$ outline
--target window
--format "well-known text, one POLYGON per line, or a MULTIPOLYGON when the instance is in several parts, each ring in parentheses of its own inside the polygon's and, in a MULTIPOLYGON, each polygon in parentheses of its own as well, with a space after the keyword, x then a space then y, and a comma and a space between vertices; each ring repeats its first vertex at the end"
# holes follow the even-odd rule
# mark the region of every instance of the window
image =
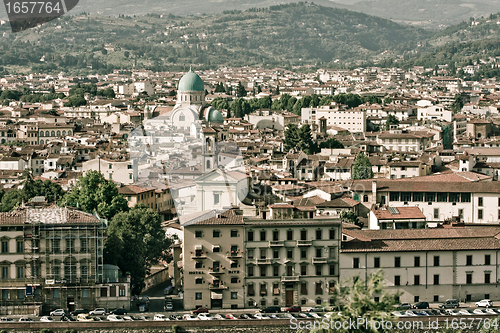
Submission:
POLYGON ((335 265, 329 265, 329 275, 335 275, 335 265))
POLYGON ((483 197, 478 197, 478 206, 481 207, 483 206, 483 197))
POLYGON ((300 287, 301 293, 301 295, 307 295, 307 283, 303 282, 301 284, 301 289, 300 287))
POLYGON ((414 259, 414 267, 420 267, 420 258, 419 256, 415 256, 414 259))
POLYGON ((477 215, 479 220, 483 219, 483 209, 478 209, 478 213, 477 215))
POLYGON ((274 251, 273 249, 273 259, 279 259, 279 250, 275 249, 274 251))
POLYGON ((293 259, 293 250, 289 249, 287 251, 287 259, 293 259))
POLYGON ((116 297, 116 286, 111 286, 110 289, 110 297, 116 297))
POLYGON ((321 258, 322 256, 322 250, 321 248, 317 248, 316 251, 316 256, 317 258, 321 258))
POLYGON ((201 238, 202 236, 202 231, 195 231, 195 238, 201 238))
POLYGON ((322 274, 322 265, 317 265, 315 266, 316 268, 316 274, 317 276, 321 276, 322 274))
POLYGON ((202 267, 202 262, 196 261, 195 264, 195 268, 197 269, 201 269, 202 267))
POLYGON ((423 194, 424 193, 418 192, 413 192, 413 201, 416 202, 423 202, 424 197, 423 194))
POLYGON ((437 274, 436 273, 433 277, 433 284, 435 285, 439 285, 439 275, 437 274))
POLYGON ((266 259, 267 257, 267 249, 265 248, 261 248, 260 251, 260 259, 266 259))
POLYGON ((260 295, 262 296, 266 296, 267 294, 267 285, 265 283, 261 283, 260 286, 260 295))
POLYGON ((471 266, 473 261, 473 259, 472 255, 467 255, 466 258, 466 264, 467 266, 471 266))
POLYGON ((84 265, 82 265, 81 268, 81 274, 82 278, 87 278, 88 272, 88 266, 84 265))
POLYGON ((433 266, 440 266, 440 257, 438 256, 434 256, 433 259, 433 266))
POLYGON ((237 299, 237 292, 231 292, 231 299, 237 299))
POLYGON ((260 234, 260 241, 266 241, 266 231, 261 231, 260 234))
POLYGON ((307 274, 307 267, 306 265, 302 265, 300 266, 301 272, 301 276, 306 276, 307 274))
POLYGON ((238 278, 236 277, 232 277, 231 280, 232 285, 233 284, 238 283, 238 278))
POLYGON ((321 240, 322 238, 322 230, 320 229, 318 230, 316 230, 316 240, 321 240))
POLYGON ((87 250, 87 240, 85 239, 81 239, 80 242, 80 251, 82 252, 86 252, 87 250))
POLYGON ((17 292, 17 298, 20 299, 24 299, 25 297, 25 291, 22 289, 18 289, 17 292))
POLYGON ((199 277, 200 278, 196 278, 195 280, 195 284, 202 284, 203 283, 203 279, 199 277))
POLYGON ((395 257, 394 260, 394 266, 397 267, 401 267, 401 257, 395 257))
POLYGON ((108 291, 107 287, 103 287, 105 288, 100 288, 100 296, 103 297, 107 297, 108 293, 108 291))
POLYGON ((291 230, 287 230, 287 240, 293 240, 293 231, 291 230))
POLYGON ((248 259, 253 259, 254 257, 254 250, 252 249, 247 249, 247 253, 248 259))
POLYGON ((260 269, 260 276, 262 277, 266 277, 267 271, 267 267, 265 266, 261 266, 260 269))
MULTIPOLYGON (((248 288, 247 292, 248 296, 254 296, 255 294, 254 286, 253 284, 249 284, 248 287, 248 288)), ((253 307, 253 304, 252 305, 253 307)))
POLYGON ((360 262, 359 258, 353 258, 353 268, 360 268, 360 262))
POLYGON ((461 202, 471 202, 471 193, 461 193, 461 202))
POLYGON ((414 297, 414 302, 419 302, 420 300, 419 301, 419 297, 420 296, 416 295, 414 297))
POLYGON ((213 237, 215 238, 219 238, 221 234, 219 230, 213 230, 213 237))
POLYGON ((254 239, 254 233, 253 231, 249 231, 248 234, 248 241, 253 241, 254 239))
POLYGON ((436 200, 435 201, 436 193, 434 192, 428 192, 426 193, 425 194, 425 201, 428 202, 435 202, 436 200))
POLYGON ((420 285, 420 275, 414 275, 414 285, 420 285))
POLYGON ((275 265, 274 267, 273 265, 273 276, 275 276, 275 277, 279 276, 279 266, 275 265))
POLYGON ((434 208, 434 219, 439 219, 439 208, 434 208))
POLYGON ((487 265, 491 265, 491 255, 487 254, 485 256, 484 264, 487 265))
POLYGON ((301 240, 307 240, 307 231, 305 230, 301 230, 300 234, 301 240))
POLYGON ((460 202, 460 193, 449 193, 449 201, 452 202, 457 203, 455 202, 460 202))
POLYGON ((125 297, 126 295, 126 291, 125 286, 121 285, 119 287, 119 297, 125 297))
POLYGON ((220 252, 220 246, 216 245, 214 245, 213 248, 213 252, 216 253, 220 252))
POLYGON ((195 299, 198 300, 202 300, 202 292, 196 292, 195 295, 195 299))
POLYGON ((411 201, 411 192, 401 192, 401 201, 407 202, 411 201))
MULTIPOLYGON (((82 298, 88 298, 89 296, 89 289, 82 289, 82 298)), ((124 287, 125 286, 120 286, 120 292, 121 292, 121 288, 123 287, 124 289, 124 287)), ((121 295, 121 293, 120 294, 120 296, 124 296, 126 295, 121 295)))
POLYGON ((306 259, 307 257, 307 251, 305 249, 301 249, 301 256, 300 254, 301 259, 306 259))
POLYGON ((398 192, 390 192, 389 200, 392 201, 399 201, 399 199, 400 193, 398 192))
POLYGON ((231 268, 238 268, 238 261, 232 261, 230 265, 231 268))
POLYGON ((446 192, 439 192, 437 195, 437 202, 448 202, 448 193, 446 192))
POLYGON ((276 230, 274 230, 273 233, 273 241, 278 241, 279 239, 279 232, 276 230))
POLYGON ((396 286, 400 286, 401 284, 401 276, 397 275, 395 276, 394 277, 394 285, 396 286))
POLYGON ((485 272, 484 275, 484 282, 485 284, 489 284, 490 282, 490 276, 491 276, 489 272, 485 272))
POLYGON ((2 267, 1 268, 1 278, 4 279, 9 279, 9 268, 8 266, 4 266, 2 267))
POLYGON ((316 282, 315 287, 316 295, 322 295, 323 293, 323 291, 322 282, 316 282))
POLYGON ((16 252, 19 253, 23 253, 23 241, 18 241, 20 240, 16 241, 16 252))
POLYGON ((334 229, 330 229, 329 232, 329 238, 330 240, 334 240, 335 238, 335 231, 334 229))
POLYGON ((5 241, 5 240, 1 242, 1 252, 4 253, 8 253, 9 251, 9 246, 7 245, 9 245, 8 241, 5 241))
POLYGON ((22 266, 17 266, 16 269, 17 273, 16 275, 17 279, 23 279, 24 277, 24 267, 22 266))
POLYGON ((467 273, 466 276, 466 284, 472 284, 472 273, 467 273))
POLYGON ((213 195, 214 199, 214 205, 215 205, 219 204, 220 196, 218 193, 214 193, 213 195))
POLYGON ((279 283, 273 283, 272 290, 273 288, 273 295, 279 295, 280 293, 279 283))
POLYGON ((374 260, 374 268, 380 268, 380 257, 375 257, 374 260))

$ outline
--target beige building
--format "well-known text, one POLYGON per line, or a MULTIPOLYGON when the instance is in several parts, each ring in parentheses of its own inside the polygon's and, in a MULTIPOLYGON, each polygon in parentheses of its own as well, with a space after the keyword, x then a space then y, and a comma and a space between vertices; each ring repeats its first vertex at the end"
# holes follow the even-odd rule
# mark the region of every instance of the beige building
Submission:
POLYGON ((211 212, 180 218, 184 229, 183 253, 184 257, 184 309, 192 309, 202 306, 210 308, 232 308, 299 305, 312 306, 331 302, 331 294, 338 280, 339 273, 338 258, 340 246, 340 223, 338 219, 308 219, 268 220, 245 218, 233 210, 219 214, 211 212))
POLYGON ((341 281, 357 276, 364 280, 370 274, 383 269, 387 291, 402 292, 399 302, 443 302, 447 299, 457 299, 461 302, 500 298, 500 292, 496 286, 499 279, 499 265, 497 252, 500 247, 498 236, 500 232, 500 226, 468 226, 424 229, 416 230, 343 230, 344 240, 340 255, 341 281))
POLYGON ((103 174, 104 178, 111 181, 118 182, 125 185, 129 185, 135 182, 138 177, 134 177, 133 165, 133 161, 129 160, 116 160, 106 157, 98 157, 91 160, 82 163, 82 170, 84 175, 91 170, 98 171, 103 174))
POLYGON ((32 314, 36 311, 60 308, 72 311, 76 308, 115 307, 129 306, 130 290, 130 281, 119 279, 117 270, 105 273, 103 262, 103 248, 107 227, 106 223, 95 216, 76 210, 58 207, 45 207, 44 197, 37 197, 30 203, 31 207, 23 207, 9 213, 0 213, 0 288, 1 292, 0 305, 0 313, 21 313, 32 314))

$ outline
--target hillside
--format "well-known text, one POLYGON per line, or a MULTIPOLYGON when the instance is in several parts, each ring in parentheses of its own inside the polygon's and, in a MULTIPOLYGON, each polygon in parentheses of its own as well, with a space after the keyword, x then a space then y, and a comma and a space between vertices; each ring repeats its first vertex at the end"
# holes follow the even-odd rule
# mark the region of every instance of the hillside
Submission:
POLYGON ((8 25, 0 26, 0 35, 5 32, 6 38, 0 39, 0 64, 8 68, 26 71, 32 69, 36 71, 86 70, 90 68, 103 72, 118 68, 146 67, 155 70, 163 70, 195 64, 208 68, 220 65, 241 66, 247 65, 278 66, 329 64, 351 64, 376 57, 388 49, 390 55, 414 50, 418 42, 431 36, 429 31, 401 25, 391 21, 343 9, 324 7, 308 3, 286 5, 274 6, 267 9, 255 9, 196 16, 150 15, 139 17, 112 17, 85 15, 63 17, 36 28, 15 34, 9 34, 8 25))

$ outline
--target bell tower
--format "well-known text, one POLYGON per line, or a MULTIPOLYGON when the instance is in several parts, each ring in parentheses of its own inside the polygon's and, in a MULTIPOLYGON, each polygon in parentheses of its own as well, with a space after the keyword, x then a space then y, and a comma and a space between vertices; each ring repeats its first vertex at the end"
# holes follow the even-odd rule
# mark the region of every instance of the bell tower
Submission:
POLYGON ((213 128, 209 127, 203 128, 204 140, 202 148, 203 161, 203 165, 202 167, 203 173, 207 173, 217 168, 218 164, 217 156, 218 154, 216 144, 216 136, 217 132, 213 128))

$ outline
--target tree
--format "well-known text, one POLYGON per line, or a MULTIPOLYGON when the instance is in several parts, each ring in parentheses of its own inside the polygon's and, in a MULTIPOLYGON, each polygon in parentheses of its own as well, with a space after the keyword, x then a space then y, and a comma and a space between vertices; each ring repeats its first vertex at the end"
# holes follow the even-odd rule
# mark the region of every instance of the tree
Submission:
POLYGON ((369 275, 366 281, 357 276, 347 280, 334 287, 330 285, 330 289, 333 289, 333 300, 334 304, 338 304, 338 308, 331 313, 330 320, 326 322, 328 327, 315 327, 311 325, 309 332, 314 333, 334 333, 332 332, 355 333, 363 332, 370 333, 378 333, 393 332, 394 328, 391 321, 390 313, 394 310, 394 305, 398 303, 396 300, 400 295, 400 293, 391 294, 384 289, 384 275, 382 269, 369 275), (343 322, 352 322, 357 323, 361 321, 373 324, 355 326, 347 325, 343 327, 331 327, 328 323, 343 322), (372 323, 379 323, 383 322, 387 324, 378 327, 372 323))
POLYGON ((3 212, 8 212, 20 205, 21 205, 22 201, 22 192, 18 190, 11 190, 7 192, 2 196, 2 200, 0 204, 0 211, 3 212))
POLYGON ((246 90, 242 84, 240 80, 236 89, 236 96, 239 97, 245 97, 247 94, 246 90))
POLYGON ((457 113, 461 111, 464 105, 463 96, 460 94, 456 94, 454 98, 454 100, 451 107, 454 112, 457 113))
POLYGON ((129 58, 130 54, 129 51, 124 51, 124 56, 125 58, 129 58))
POLYGON ((342 211, 341 215, 340 213, 340 217, 342 220, 346 220, 349 224, 350 223, 357 225, 361 227, 363 225, 360 225, 358 216, 352 211, 342 211))
POLYGON ((68 206, 79 207, 84 211, 92 213, 96 212, 102 217, 110 219, 119 212, 124 212, 128 211, 128 205, 126 200, 118 192, 116 185, 112 181, 107 181, 101 173, 97 171, 91 170, 84 177, 80 177, 75 187, 72 188, 70 192, 66 194, 62 202, 68 206))
POLYGON ((264 96, 264 97, 259 99, 259 102, 260 108, 271 108, 272 102, 272 100, 270 96, 264 96))
POLYGON ((356 156, 352 168, 352 177, 350 177, 354 180, 365 179, 369 179, 373 178, 373 175, 372 166, 370 162, 368 157, 362 152, 359 152, 356 156))
POLYGON ((103 89, 98 92, 99 95, 106 97, 110 99, 116 98, 115 97, 115 93, 113 89, 114 88, 109 87, 104 89, 103 89))
POLYGON ((104 253, 104 261, 107 263, 117 265, 123 274, 130 273, 132 294, 137 295, 141 292, 145 285, 144 280, 151 266, 158 263, 160 260, 168 260, 167 251, 172 243, 172 239, 165 237, 165 233, 161 226, 161 220, 159 214, 143 205, 137 205, 128 212, 121 212, 115 215, 109 223, 108 232, 108 238, 105 244, 104 253))
POLYGON ((226 99, 222 97, 217 97, 209 104, 213 107, 218 110, 225 110, 229 108, 228 103, 226 99))
POLYGON ((313 154, 317 152, 319 147, 318 147, 317 143, 313 142, 313 139, 311 130, 310 125, 302 125, 299 130, 299 137, 300 139, 299 148, 307 154, 313 154))
POLYGON ((225 93, 226 91, 226 90, 223 84, 221 83, 223 82, 219 82, 216 87, 214 92, 217 93, 225 93))
POLYGON ((339 149, 344 148, 344 146, 341 142, 334 138, 329 138, 329 139, 323 142, 321 142, 320 147, 320 148, 339 149))
POLYGON ((392 124, 393 125, 397 125, 399 124, 399 120, 394 116, 395 115, 389 114, 387 119, 385 125, 386 130, 390 130, 392 124))
POLYGON ((283 142, 284 144, 284 150, 287 152, 293 149, 295 149, 299 147, 300 139, 298 126, 295 124, 289 124, 287 129, 286 129, 284 133, 285 137, 283 142))

